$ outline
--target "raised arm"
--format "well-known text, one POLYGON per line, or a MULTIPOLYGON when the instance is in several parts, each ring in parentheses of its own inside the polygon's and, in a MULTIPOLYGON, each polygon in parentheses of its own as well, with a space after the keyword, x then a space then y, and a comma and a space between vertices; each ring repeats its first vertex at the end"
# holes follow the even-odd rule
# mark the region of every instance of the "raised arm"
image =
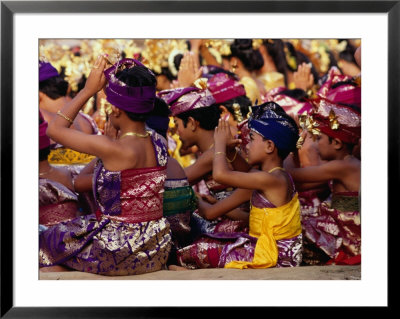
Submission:
POLYGON ((214 180, 222 184, 228 185, 235 187, 249 189, 255 189, 263 191, 274 184, 277 181, 275 176, 262 171, 254 170, 245 173, 231 170, 228 165, 226 155, 226 148, 227 142, 231 139, 231 135, 228 122, 220 119, 218 127, 215 130, 214 136, 215 152, 213 162, 213 176, 214 180))
POLYGON ((300 168, 287 167, 287 170, 291 175, 295 182, 306 183, 310 183, 327 182, 334 179, 341 180, 345 174, 349 173, 350 166, 346 165, 346 163, 342 160, 333 160, 317 166, 312 166, 300 168))
POLYGON ((61 109, 49 124, 47 131, 48 136, 53 140, 67 147, 77 151, 101 157, 108 152, 112 146, 112 142, 109 137, 84 133, 70 128, 71 125, 81 108, 87 101, 87 100, 104 87, 106 80, 103 72, 106 65, 105 59, 101 56, 99 56, 95 63, 84 88, 69 102, 61 109))

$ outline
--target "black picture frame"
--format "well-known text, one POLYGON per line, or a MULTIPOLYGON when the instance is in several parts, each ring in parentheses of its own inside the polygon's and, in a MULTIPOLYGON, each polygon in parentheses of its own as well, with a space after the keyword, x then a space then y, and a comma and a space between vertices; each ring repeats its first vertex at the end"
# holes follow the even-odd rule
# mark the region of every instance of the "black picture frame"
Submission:
MULTIPOLYGON (((13 104, 13 17, 15 13, 104 13, 137 12, 175 13, 184 12, 212 12, 217 13, 230 12, 311 13, 388 13, 388 111, 390 115, 388 121, 388 207, 394 209, 396 185, 399 180, 399 158, 400 128, 398 124, 400 105, 400 65, 399 61, 400 47, 400 0, 395 1, 96 1, 95 7, 92 1, 1 1, 1 140, 1 209, 0 213, 1 223, 0 241, 1 262, 0 266, 1 276, 0 282, 1 290, 1 318, 142 318, 146 317, 163 318, 191 317, 186 308, 168 307, 157 307, 151 308, 133 307, 13 307, 13 247, 12 243, 13 231, 13 158, 13 114, 10 110, 13 104)), ((227 310, 222 307, 209 310, 214 315, 221 315, 227 310)), ((246 313, 246 308, 235 309, 235 316, 246 313)), ((308 309, 291 307, 297 312, 308 309)), ((390 263, 390 254, 387 254, 390 263)), ((388 303, 390 308, 390 297, 388 303)))

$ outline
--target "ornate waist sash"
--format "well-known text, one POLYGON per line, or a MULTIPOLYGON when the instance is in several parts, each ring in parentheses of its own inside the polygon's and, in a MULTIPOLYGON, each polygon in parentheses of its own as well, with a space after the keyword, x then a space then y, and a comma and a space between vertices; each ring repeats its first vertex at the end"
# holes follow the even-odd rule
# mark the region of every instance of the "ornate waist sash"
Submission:
POLYGON ((108 203, 104 211, 103 215, 114 221, 129 223, 145 222, 159 219, 163 217, 163 202, 164 184, 166 176, 166 167, 155 167, 153 168, 136 169, 126 170, 121 172, 120 181, 117 186, 118 193, 116 195, 116 200, 110 200, 113 198, 108 198, 108 203))

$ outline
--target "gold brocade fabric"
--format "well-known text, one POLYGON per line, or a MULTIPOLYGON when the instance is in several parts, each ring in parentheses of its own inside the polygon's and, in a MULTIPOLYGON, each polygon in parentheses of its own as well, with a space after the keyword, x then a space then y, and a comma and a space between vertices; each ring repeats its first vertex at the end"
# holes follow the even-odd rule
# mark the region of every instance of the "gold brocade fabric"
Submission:
POLYGON ((171 237, 169 224, 164 217, 154 221, 131 224, 114 221, 104 217, 99 221, 92 215, 86 215, 68 222, 59 224, 49 229, 40 236, 39 265, 43 267, 62 264, 79 271, 111 276, 136 275, 161 270, 166 263, 171 247, 171 237))
POLYGON ((240 269, 249 268, 266 268, 273 267, 277 264, 278 256, 278 249, 276 240, 289 239, 300 235, 302 231, 300 213, 300 205, 297 192, 290 202, 282 206, 273 208, 260 208, 252 206, 250 213, 249 226, 250 230, 249 235, 258 238, 256 245, 253 259, 251 262, 241 261, 234 261, 225 265, 225 268, 236 268, 240 269))
POLYGON ((261 100, 261 95, 259 90, 257 84, 252 78, 246 76, 242 78, 241 78, 239 82, 244 85, 246 93, 246 95, 251 101, 253 106, 255 103, 257 99, 259 104, 261 100))
POLYGON ((273 88, 285 86, 285 83, 283 74, 278 72, 267 72, 258 77, 258 78, 263 84, 267 92, 273 88))
POLYGON ((62 165, 83 164, 87 164, 91 162, 95 157, 95 156, 84 153, 81 153, 68 148, 61 147, 61 148, 52 149, 49 154, 48 159, 49 163, 55 165, 62 165))

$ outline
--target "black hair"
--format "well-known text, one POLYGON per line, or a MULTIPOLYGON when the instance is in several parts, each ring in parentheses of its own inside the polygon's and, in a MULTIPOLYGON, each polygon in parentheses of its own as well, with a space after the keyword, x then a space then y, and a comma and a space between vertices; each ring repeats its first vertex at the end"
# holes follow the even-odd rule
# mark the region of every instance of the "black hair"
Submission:
POLYGON ((167 139, 167 136, 168 126, 158 125, 158 120, 154 120, 152 117, 164 118, 169 121, 169 117, 171 114, 171 112, 166 102, 162 99, 156 96, 154 108, 149 114, 149 116, 146 121, 147 126, 154 130, 165 138, 167 139))
POLYGON ((181 62, 181 61, 183 58, 183 54, 179 53, 178 54, 174 56, 173 62, 176 69, 178 72, 181 62))
MULTIPOLYGON (((150 70, 143 66, 136 66, 132 68, 125 69, 116 73, 116 77, 122 82, 131 87, 156 86, 156 77, 148 71, 150 70)), ((136 113, 124 111, 132 121, 137 121, 144 122, 151 112, 143 113, 136 113)))
POLYGON ((350 79, 345 81, 340 81, 336 83, 335 82, 332 86, 332 89, 339 87, 343 85, 351 85, 355 87, 359 86, 358 85, 354 80, 350 79))
POLYGON ((286 54, 290 56, 290 57, 294 57, 296 61, 296 68, 293 68, 288 62, 286 58, 286 60, 288 69, 293 72, 297 70, 297 66, 299 63, 297 62, 299 62, 297 58, 297 52, 295 48, 292 44, 292 43, 284 41, 284 47, 285 55, 286 57, 286 54))
POLYGON ((335 56, 332 51, 328 50, 327 53, 329 56, 330 63, 329 64, 328 70, 329 70, 333 67, 335 66, 335 67, 339 68, 337 60, 335 56))
POLYGON ((270 55, 274 62, 276 68, 278 72, 284 75, 285 83, 286 87, 288 85, 286 76, 286 72, 290 69, 286 60, 286 56, 284 50, 285 46, 284 42, 280 39, 267 39, 263 41, 263 45, 264 45, 269 55, 270 55))
POLYGON ((171 114, 171 112, 166 102, 162 99, 158 97, 155 98, 155 103, 154 108, 150 113, 149 115, 152 116, 156 116, 169 117, 171 114))
MULTIPOLYGON (((288 71, 296 72, 297 68, 295 69, 291 66, 289 64, 286 57, 286 52, 291 56, 295 58, 297 66, 304 62, 309 64, 311 61, 307 56, 301 52, 297 51, 293 45, 289 42, 285 42, 280 39, 267 39, 262 42, 269 54, 273 60, 276 68, 278 72, 284 74, 285 85, 288 86, 287 78, 286 75, 288 71)), ((311 72, 314 77, 314 83, 316 84, 319 78, 319 74, 312 63, 311 72)))
POLYGON ((50 98, 54 100, 67 95, 68 86, 69 86, 67 81, 61 76, 56 76, 43 81, 39 81, 39 91, 45 94, 50 98))
POLYGON ((236 103, 240 105, 240 112, 244 120, 245 119, 247 118, 247 114, 250 112, 250 108, 252 104, 251 100, 246 96, 239 96, 220 103, 220 105, 221 105, 225 106, 230 113, 234 116, 235 120, 237 120, 235 115, 235 111, 232 105, 236 103))
POLYGON ((80 78, 77 84, 77 90, 75 91, 71 90, 68 95, 72 98, 76 96, 78 92, 80 92, 84 87, 86 83, 87 79, 85 75, 83 74, 80 78))
POLYGON ((242 62, 244 66, 248 71, 252 71, 260 69, 264 65, 264 61, 261 54, 258 50, 253 49, 252 43, 252 39, 235 39, 233 43, 231 43, 230 47, 231 53, 228 58, 236 57, 242 62))
POLYGON ((210 75, 214 75, 219 73, 223 73, 228 75, 230 77, 234 79, 239 80, 238 76, 236 74, 224 69, 221 67, 216 66, 212 65, 213 66, 205 66, 204 65, 203 70, 206 70, 206 74, 210 75))
POLYGON ((191 110, 178 114, 177 117, 181 119, 184 123, 184 127, 186 127, 189 117, 193 118, 199 122, 200 127, 206 130, 213 130, 218 124, 221 112, 218 105, 215 104, 210 106, 191 110))
POLYGON ((160 73, 156 73, 157 76, 163 75, 167 77, 168 80, 172 82, 174 80, 176 80, 176 77, 173 75, 172 74, 168 67, 162 67, 160 73))
POLYGON ((50 153, 50 146, 47 147, 39 150, 39 162, 42 161, 47 160, 50 153))
POLYGON ((339 43, 346 40, 347 44, 344 50, 340 52, 339 53, 339 59, 340 59, 356 64, 358 67, 358 65, 355 59, 354 55, 357 48, 350 43, 347 39, 338 39, 339 43))
POLYGON ((307 94, 304 90, 296 88, 297 89, 290 89, 284 90, 278 93, 279 94, 285 95, 304 102, 307 98, 307 94))

